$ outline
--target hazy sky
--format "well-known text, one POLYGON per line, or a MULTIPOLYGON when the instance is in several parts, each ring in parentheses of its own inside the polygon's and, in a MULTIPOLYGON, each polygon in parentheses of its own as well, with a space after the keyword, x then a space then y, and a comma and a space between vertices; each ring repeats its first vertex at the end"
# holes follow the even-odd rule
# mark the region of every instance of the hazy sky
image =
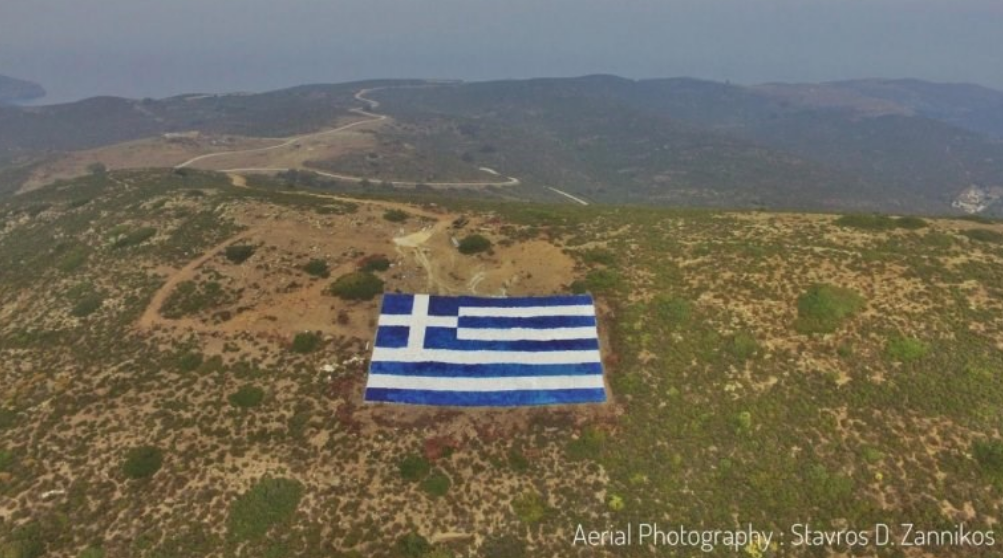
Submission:
POLYGON ((474 80, 611 73, 633 78, 687 76, 747 83, 770 81, 816 81, 860 77, 917 77, 935 80, 975 82, 1003 89, 1003 0, 0 0, 0 73, 41 82, 50 92, 50 102, 101 94, 159 97, 186 92, 258 91, 310 82, 336 82, 378 77, 420 77, 474 80))

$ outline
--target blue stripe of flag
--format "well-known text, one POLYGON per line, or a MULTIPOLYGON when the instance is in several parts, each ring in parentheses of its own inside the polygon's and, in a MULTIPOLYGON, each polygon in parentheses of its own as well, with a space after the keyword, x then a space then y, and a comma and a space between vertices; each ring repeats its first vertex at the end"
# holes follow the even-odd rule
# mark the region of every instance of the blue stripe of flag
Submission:
POLYGON ((408 341, 410 328, 406 326, 378 326, 375 342, 376 346, 388 348, 402 348, 408 346, 408 341))
POLYGON ((398 294, 388 293, 383 295, 383 299, 381 309, 381 314, 396 315, 406 315, 412 313, 414 301, 414 295, 406 294, 398 294))
POLYGON ((501 341, 461 340, 457 338, 457 329, 452 328, 430 327, 426 329, 424 347, 428 349, 445 349, 463 351, 507 351, 530 352, 565 351, 599 350, 598 338, 537 341, 533 340, 517 341, 501 341))
POLYGON ((497 406, 501 407, 587 403, 600 403, 606 401, 605 389, 524 390, 479 392, 416 390, 384 388, 366 388, 365 400, 372 401, 443 406, 497 406))
POLYGON ((458 297, 460 307, 486 307, 509 308, 533 307, 568 306, 591 306, 593 302, 590 295, 568 295, 566 296, 498 298, 464 296, 458 297))
POLYGON ((462 316, 458 317, 458 328, 490 329, 508 329, 515 328, 538 329, 568 328, 596 326, 596 319, 592 316, 546 316, 525 318, 515 317, 495 317, 462 316))
POLYGON ((370 365, 370 373, 401 376, 448 377, 478 378, 483 377, 516 377, 602 375, 603 371, 601 363, 597 362, 570 364, 456 364, 437 362, 405 362, 373 361, 370 365))

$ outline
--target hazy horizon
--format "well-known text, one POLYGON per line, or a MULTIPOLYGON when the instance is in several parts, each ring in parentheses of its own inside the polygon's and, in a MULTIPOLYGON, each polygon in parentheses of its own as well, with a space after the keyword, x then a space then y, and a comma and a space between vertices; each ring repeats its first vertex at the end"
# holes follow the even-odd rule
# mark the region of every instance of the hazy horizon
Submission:
POLYGON ((516 0, 502 4, 476 0, 439 0, 421 5, 403 0, 345 0, 334 4, 318 0, 279 3, 256 0, 223 0, 209 3, 186 0, 159 4, 120 0, 104 0, 100 6, 86 6, 66 0, 5 0, 0 7, 0 74, 35 81, 47 89, 46 104, 106 94, 131 97, 159 97, 196 92, 263 91, 307 83, 352 81, 375 78, 412 78, 480 80, 539 77, 563 77, 602 73, 632 78, 687 77, 743 83, 828 81, 861 78, 905 78, 974 83, 1003 90, 1003 68, 996 59, 1003 48, 1003 5, 989 0, 960 0, 947 4, 934 0, 821 0, 808 3, 801 0, 708 0, 698 3, 681 0, 639 0, 628 5, 604 0, 554 0, 544 3, 516 0))

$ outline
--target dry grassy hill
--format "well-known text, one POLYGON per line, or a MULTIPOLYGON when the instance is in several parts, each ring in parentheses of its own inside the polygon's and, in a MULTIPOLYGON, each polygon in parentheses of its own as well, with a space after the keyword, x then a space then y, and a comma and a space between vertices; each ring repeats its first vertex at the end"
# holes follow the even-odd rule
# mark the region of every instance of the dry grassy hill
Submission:
MULTIPOLYGON (((596 528, 641 521, 728 528, 747 522, 782 533, 797 521, 836 526, 912 522, 934 529, 964 521, 974 530, 998 526, 1003 494, 1003 410, 1003 225, 991 222, 787 213, 693 211, 466 202, 439 197, 352 199, 285 188, 277 182, 203 172, 109 172, 43 188, 0 203, 0 557, 137 557, 473 556, 495 558, 604 555, 571 544, 578 522, 596 528), (366 351, 377 314, 377 289, 444 293, 537 294, 587 290, 598 296, 611 402, 604 406, 518 410, 440 410, 362 404, 366 351), (491 251, 463 256, 449 240, 477 234, 492 241, 491 251)), ((875 549, 877 556, 995 556, 995 549, 942 547, 904 554, 895 548, 875 549)), ((818 549, 777 547, 762 556, 816 556, 818 549)), ((631 546, 608 555, 648 556, 648 548, 631 546)))

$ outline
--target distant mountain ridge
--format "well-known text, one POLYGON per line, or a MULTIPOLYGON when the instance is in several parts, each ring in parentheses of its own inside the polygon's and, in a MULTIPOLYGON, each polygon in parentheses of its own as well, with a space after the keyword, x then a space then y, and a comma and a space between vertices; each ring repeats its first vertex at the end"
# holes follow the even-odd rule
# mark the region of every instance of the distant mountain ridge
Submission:
POLYGON ((44 97, 46 93, 45 89, 41 86, 32 82, 2 75, 0 75, 0 105, 32 100, 44 97))
POLYGON ((745 86, 687 78, 633 80, 609 75, 482 82, 432 82, 417 80, 386 80, 341 84, 314 84, 260 94, 184 95, 161 100, 102 97, 61 105, 0 108, 0 164, 164 134, 188 130, 262 137, 288 136, 324 129, 362 103, 353 96, 362 88, 395 123, 373 131, 378 140, 378 151, 307 161, 307 168, 373 180, 456 181, 455 170, 488 168, 519 179, 521 185, 496 194, 517 199, 552 199, 551 187, 592 202, 914 213, 946 213, 964 210, 1003 215, 1003 202, 979 193, 1003 189, 1003 93, 976 85, 930 83, 917 80, 859 80, 810 84, 769 84, 745 86))

